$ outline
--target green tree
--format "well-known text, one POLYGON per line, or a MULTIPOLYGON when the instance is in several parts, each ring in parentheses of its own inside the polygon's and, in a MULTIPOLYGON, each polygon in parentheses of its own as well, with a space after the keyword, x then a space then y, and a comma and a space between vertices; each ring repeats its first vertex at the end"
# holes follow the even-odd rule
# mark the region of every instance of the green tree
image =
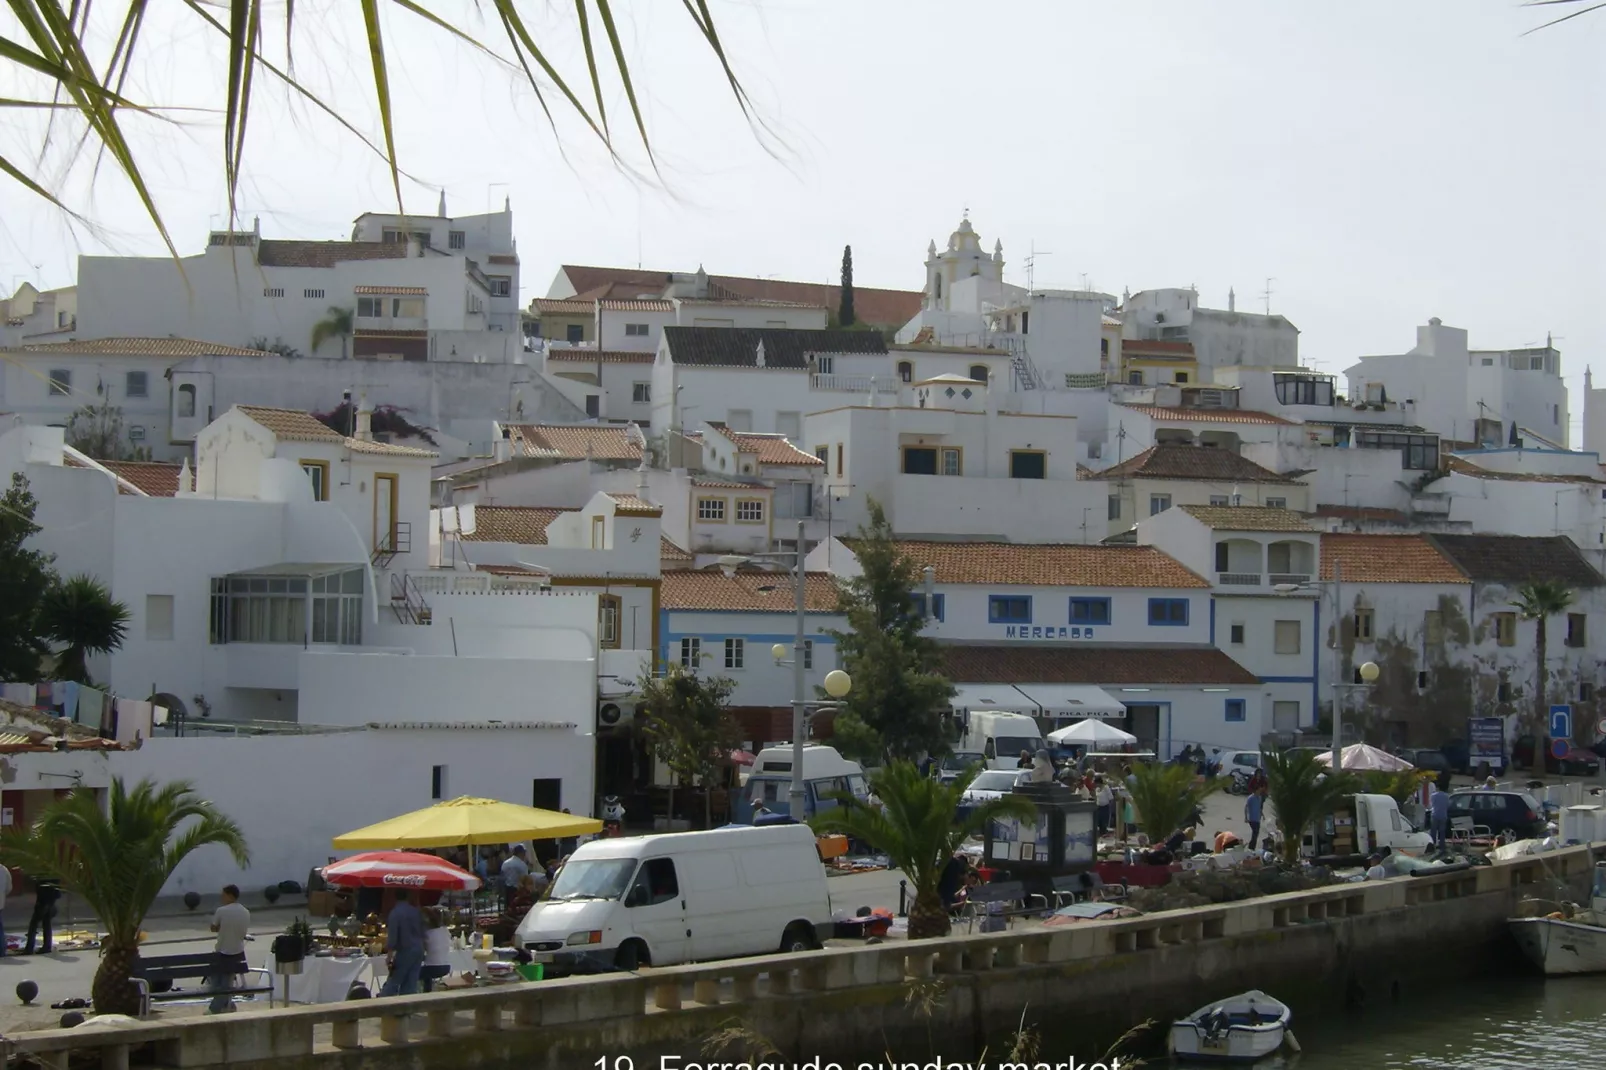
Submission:
MULTIPOLYGON (((701 783, 705 800, 705 826, 711 826, 711 792, 729 755, 740 743, 740 727, 727 707, 735 682, 725 676, 702 677, 672 662, 662 676, 645 675, 638 684, 647 719, 641 730, 656 754, 684 784, 701 783)), ((669 796, 671 818, 673 814, 673 786, 669 796)))
POLYGON ((854 303, 853 272, 851 246, 845 246, 841 268, 840 302, 837 320, 839 327, 852 327, 856 322, 854 303))
POLYGON ((354 314, 352 309, 330 306, 325 317, 313 325, 310 339, 311 349, 315 353, 323 342, 331 338, 338 338, 341 346, 341 359, 347 359, 347 340, 353 334, 354 314))
POLYGON ((839 585, 839 612, 845 615, 848 631, 831 631, 853 685, 843 708, 875 733, 887 758, 916 759, 923 753, 940 754, 948 745, 941 710, 955 691, 940 671, 938 644, 922 633, 924 619, 911 596, 919 566, 900 552, 881 505, 871 499, 868 525, 860 529, 852 544, 861 574, 839 585))
POLYGON ((37 627, 41 636, 65 646, 58 656, 54 675, 58 679, 90 684, 86 661, 89 654, 108 653, 119 648, 126 637, 129 613, 123 604, 113 599, 108 589, 92 576, 76 575, 54 585, 39 603, 37 627))
POLYGON ((278 336, 270 343, 266 336, 258 336, 248 341, 246 348, 294 359, 302 358, 304 354, 286 343, 278 336))
POLYGON ((1193 765, 1135 763, 1132 770, 1133 781, 1130 787, 1133 805, 1142 830, 1153 844, 1162 843, 1178 830, 1185 827, 1190 817, 1209 795, 1225 787, 1228 780, 1224 776, 1200 781, 1193 765))
POLYGON ((835 715, 831 723, 830 745, 845 757, 866 765, 878 765, 883 759, 883 741, 879 735, 850 710, 844 710, 835 715))
POLYGON ((124 422, 122 409, 107 402, 82 406, 73 412, 69 419, 65 435, 66 444, 96 460, 148 460, 150 456, 148 449, 124 441, 124 422))
POLYGON ((846 796, 839 806, 816 817, 811 823, 817 831, 843 833, 884 853, 909 882, 915 897, 909 912, 909 939, 946 936, 950 928, 949 916, 940 897, 939 884, 942 871, 958 849, 971 837, 982 832, 990 821, 1002 818, 1035 819, 1036 806, 1025 796, 1008 793, 970 808, 963 820, 956 819, 961 799, 976 771, 967 771, 948 784, 921 774, 915 763, 899 760, 869 774, 871 790, 880 803, 880 807, 846 796))
POLYGON ((1337 808, 1344 797, 1358 790, 1355 778, 1347 773, 1333 773, 1314 751, 1303 749, 1280 751, 1265 751, 1262 757, 1268 784, 1268 797, 1275 815, 1284 860, 1290 863, 1298 862, 1301 841, 1320 819, 1337 808))
POLYGON ((1535 621, 1535 657, 1536 661, 1532 719, 1535 742, 1532 758, 1532 769, 1537 773, 1543 773, 1545 756, 1549 749, 1548 682, 1548 617, 1564 614, 1574 601, 1574 592, 1563 583, 1551 581, 1536 581, 1521 587, 1510 603, 1522 619, 1535 621))
POLYGON ((49 654, 49 646, 39 634, 36 624, 39 604, 57 582, 51 556, 26 547, 27 540, 41 529, 33 522, 37 503, 23 474, 14 473, 10 486, 0 498, 0 680, 34 682, 41 678, 41 660, 49 654))
POLYGON ((100 962, 92 986, 93 1006, 98 1013, 138 1014, 138 1000, 130 979, 139 955, 139 930, 153 902, 178 865, 195 850, 212 845, 225 846, 242 869, 249 864, 249 853, 240 827, 197 796, 189 783, 180 781, 160 786, 146 779, 128 789, 120 778, 114 778, 104 808, 96 790, 79 787, 65 798, 48 804, 30 826, 7 829, 0 837, 0 862, 35 877, 54 877, 65 892, 80 897, 94 913, 104 934, 100 962))

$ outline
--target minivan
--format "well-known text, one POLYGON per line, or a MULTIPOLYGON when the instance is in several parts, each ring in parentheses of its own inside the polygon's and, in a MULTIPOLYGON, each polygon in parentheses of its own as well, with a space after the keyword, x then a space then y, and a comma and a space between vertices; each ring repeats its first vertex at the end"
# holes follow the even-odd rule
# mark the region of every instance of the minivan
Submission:
POLYGON ((660 966, 756 954, 817 949, 833 929, 825 872, 812 830, 798 823, 762 827, 740 826, 713 830, 594 840, 580 846, 566 861, 545 894, 518 925, 514 941, 540 961, 573 968, 585 959, 588 966, 631 971, 642 965, 660 966))

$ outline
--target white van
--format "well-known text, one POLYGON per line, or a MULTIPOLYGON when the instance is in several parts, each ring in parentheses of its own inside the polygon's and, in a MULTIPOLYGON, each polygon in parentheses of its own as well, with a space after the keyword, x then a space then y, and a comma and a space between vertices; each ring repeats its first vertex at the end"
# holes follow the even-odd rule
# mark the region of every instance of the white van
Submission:
POLYGON ((517 928, 514 941, 541 961, 572 962, 579 958, 621 970, 755 954, 815 949, 831 931, 831 911, 824 870, 812 831, 806 825, 790 824, 593 840, 580 846, 564 865, 546 894, 530 911, 517 928))
MULTIPOLYGON (((843 758, 835 748, 818 744, 806 744, 803 749, 803 775, 806 813, 798 818, 804 820, 837 806, 840 796, 850 795, 864 802, 868 797, 868 787, 862 767, 857 762, 843 758)), ((761 749, 739 795, 733 801, 732 821, 744 824, 751 823, 755 810, 760 806, 775 814, 790 814, 790 791, 794 752, 791 744, 781 744, 761 749)))
POLYGON ((1034 717, 1014 712, 969 711, 961 741, 954 749, 958 751, 983 753, 987 769, 1012 769, 1017 767, 1022 750, 1035 754, 1037 750, 1047 748, 1034 717))

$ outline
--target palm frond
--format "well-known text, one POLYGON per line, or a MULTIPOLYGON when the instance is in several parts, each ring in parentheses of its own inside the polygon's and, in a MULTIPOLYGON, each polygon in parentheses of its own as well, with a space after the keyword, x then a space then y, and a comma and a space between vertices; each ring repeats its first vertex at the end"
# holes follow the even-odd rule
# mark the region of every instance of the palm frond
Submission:
POLYGON ((1523 37, 1605 8, 1606 2, 1588 2, 1588 0, 1526 0, 1523 7, 1546 7, 1561 4, 1571 4, 1586 3, 1584 7, 1548 21, 1524 32, 1523 37))

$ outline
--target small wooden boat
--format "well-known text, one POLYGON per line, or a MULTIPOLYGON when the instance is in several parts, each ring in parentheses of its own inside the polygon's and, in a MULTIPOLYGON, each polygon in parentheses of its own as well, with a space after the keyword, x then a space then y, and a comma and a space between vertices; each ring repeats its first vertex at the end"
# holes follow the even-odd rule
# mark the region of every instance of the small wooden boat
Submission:
MULTIPOLYGON (((1606 972, 1606 863, 1597 863, 1594 872, 1591 909, 1574 911, 1570 905, 1552 904, 1564 908, 1543 916, 1516 917, 1508 920, 1508 927, 1523 953, 1548 976, 1606 972)), ((1537 905, 1538 901, 1524 902, 1525 907, 1537 905)))
POLYGON ((1273 1053, 1283 1046, 1291 1016, 1287 1006, 1260 991, 1250 991, 1208 1005, 1186 1018, 1172 1023, 1171 1038, 1172 1049, 1179 1060, 1230 1063, 1252 1063, 1273 1053))

